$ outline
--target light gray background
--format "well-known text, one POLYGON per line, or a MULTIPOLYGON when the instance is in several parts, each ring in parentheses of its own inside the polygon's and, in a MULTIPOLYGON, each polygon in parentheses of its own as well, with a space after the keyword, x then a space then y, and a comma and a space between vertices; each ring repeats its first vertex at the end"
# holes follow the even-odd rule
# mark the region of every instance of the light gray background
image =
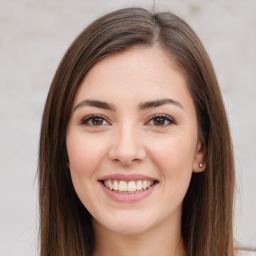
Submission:
MULTIPOLYGON (((140 0, 136 1, 114 0, 109 1, 99 0, 90 1, 76 0, 0 0, 0 206, 0 256, 13 255, 36 255, 38 218, 36 169, 41 116, 46 96, 53 76, 58 64, 69 45, 87 24, 106 12, 119 8, 133 5, 152 8, 152 1, 140 0)), ((197 32, 205 45, 213 62, 220 84, 229 118, 234 145, 237 176, 237 185, 235 219, 235 237, 239 244, 245 246, 256 247, 256 139, 256 85, 256 0, 156 0, 157 7, 162 10, 171 10, 185 19, 197 32)))

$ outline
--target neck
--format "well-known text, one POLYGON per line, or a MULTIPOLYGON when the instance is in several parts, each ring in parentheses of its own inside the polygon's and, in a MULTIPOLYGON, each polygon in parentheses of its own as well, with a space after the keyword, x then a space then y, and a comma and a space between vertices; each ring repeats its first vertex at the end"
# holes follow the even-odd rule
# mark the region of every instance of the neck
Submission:
POLYGON ((111 231, 102 226, 98 222, 94 221, 94 225, 95 239, 96 242, 94 251, 93 256, 128 256, 132 255, 149 256, 153 255, 170 256, 184 256, 186 255, 182 239, 180 227, 181 227, 180 222, 175 225, 168 225, 168 223, 164 223, 157 226, 146 231, 141 234, 132 235, 128 234, 122 234, 111 231))

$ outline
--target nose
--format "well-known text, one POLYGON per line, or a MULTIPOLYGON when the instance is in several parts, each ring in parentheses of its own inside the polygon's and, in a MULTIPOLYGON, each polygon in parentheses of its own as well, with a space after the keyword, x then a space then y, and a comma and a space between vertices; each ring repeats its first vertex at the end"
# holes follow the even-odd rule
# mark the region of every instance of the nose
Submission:
POLYGON ((146 157, 146 151, 141 137, 136 129, 137 128, 126 127, 125 128, 121 128, 116 132, 114 137, 111 143, 111 147, 109 151, 109 157, 111 160, 124 166, 127 166, 142 162, 146 157))

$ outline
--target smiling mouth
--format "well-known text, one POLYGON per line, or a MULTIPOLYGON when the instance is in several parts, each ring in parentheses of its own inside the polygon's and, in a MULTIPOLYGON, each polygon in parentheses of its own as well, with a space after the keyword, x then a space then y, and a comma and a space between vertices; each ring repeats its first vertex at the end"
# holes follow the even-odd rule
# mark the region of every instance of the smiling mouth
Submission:
POLYGON ((103 180, 102 182, 106 188, 107 187, 109 190, 113 190, 114 192, 121 193, 136 193, 144 191, 148 189, 158 183, 158 181, 154 180, 141 180, 131 181, 115 180, 103 180))

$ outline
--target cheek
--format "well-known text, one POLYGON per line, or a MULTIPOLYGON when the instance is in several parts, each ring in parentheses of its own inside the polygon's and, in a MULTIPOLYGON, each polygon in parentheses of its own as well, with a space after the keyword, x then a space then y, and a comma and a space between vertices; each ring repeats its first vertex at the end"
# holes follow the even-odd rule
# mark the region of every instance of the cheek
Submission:
POLYGON ((179 166, 192 166, 193 161, 195 152, 195 147, 196 143, 194 140, 183 138, 169 138, 164 140, 160 141, 154 143, 154 147, 151 147, 151 152, 152 158, 153 158, 162 165, 166 165, 173 166, 174 168, 175 165, 179 166))
POLYGON ((72 136, 71 134, 71 136, 67 138, 67 149, 70 169, 72 174, 73 173, 74 173, 79 176, 81 175, 84 176, 89 176, 93 174, 101 162, 105 155, 105 153, 104 155, 105 150, 104 146, 100 143, 96 141, 91 139, 90 137, 84 138, 82 137, 84 136, 72 136))
POLYGON ((95 182, 97 182, 96 175, 95 175, 101 164, 104 159, 106 150, 102 144, 93 139, 89 136, 85 136, 82 134, 69 134, 66 139, 67 149, 69 161, 69 165, 71 177, 74 188, 79 198, 83 204, 88 210, 93 208, 94 202, 91 191, 93 191, 95 182))
POLYGON ((169 185, 173 187, 177 187, 182 186, 183 183, 186 188, 190 181, 192 173, 192 168, 194 156, 195 141, 188 138, 186 139, 182 138, 173 138, 167 139, 160 143, 159 144, 155 143, 154 150, 151 151, 152 159, 159 170, 160 174, 163 178, 169 185))

